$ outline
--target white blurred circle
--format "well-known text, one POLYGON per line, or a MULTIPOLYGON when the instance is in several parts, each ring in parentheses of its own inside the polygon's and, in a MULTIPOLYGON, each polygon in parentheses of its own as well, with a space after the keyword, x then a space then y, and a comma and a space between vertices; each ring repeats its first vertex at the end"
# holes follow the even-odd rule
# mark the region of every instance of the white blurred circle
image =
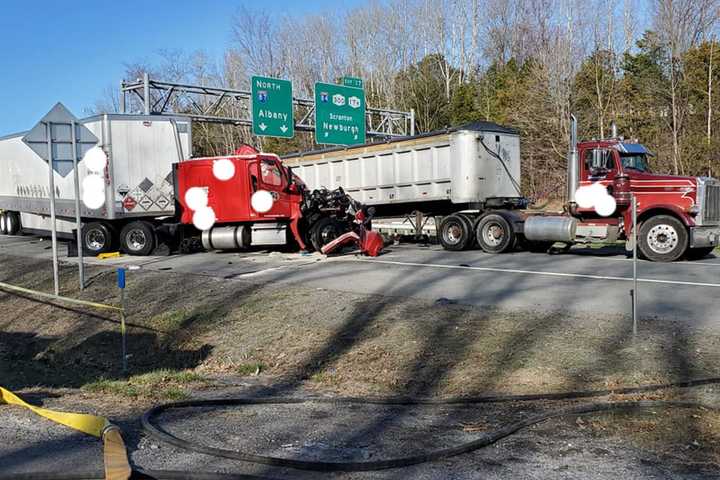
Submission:
POLYGON ((106 154, 102 148, 95 146, 88 150, 84 155, 83 160, 87 169, 93 172, 99 173, 103 171, 107 165, 108 158, 106 154))
POLYGON ((105 191, 105 181, 100 175, 92 174, 87 176, 83 179, 82 184, 83 191, 105 191))
POLYGON ((104 190, 94 190, 85 190, 82 195, 82 201, 89 209, 96 210, 102 207, 105 203, 105 194, 104 190))
POLYGON ((591 184, 588 188, 592 197, 594 204, 597 204, 603 198, 608 195, 607 187, 599 182, 591 184))
POLYGON ((186 191, 185 196, 185 201, 188 207, 192 210, 197 211, 208 206, 208 195, 205 189, 201 187, 191 187, 186 191))
POLYGON ((274 200, 270 192, 263 190, 259 190, 253 194, 251 198, 251 203, 252 207, 256 212, 261 213, 265 213, 271 210, 274 202, 274 200))
POLYGON ((594 204, 593 199, 593 192, 590 187, 586 186, 582 186, 576 191, 575 200, 579 208, 587 209, 592 208, 594 204))
POLYGON ((605 217, 609 217, 615 212, 617 205, 615 198, 607 194, 603 197, 598 200, 595 205, 595 209, 599 215, 605 217))
POLYGON ((219 180, 224 181, 230 180, 235 174, 235 166, 233 162, 229 159, 223 158, 213 162, 213 173, 215 177, 219 180))
POLYGON ((201 231, 205 231, 210 229, 214 224, 216 220, 216 216, 212 208, 207 206, 199 209, 193 214, 193 223, 196 228, 201 231))

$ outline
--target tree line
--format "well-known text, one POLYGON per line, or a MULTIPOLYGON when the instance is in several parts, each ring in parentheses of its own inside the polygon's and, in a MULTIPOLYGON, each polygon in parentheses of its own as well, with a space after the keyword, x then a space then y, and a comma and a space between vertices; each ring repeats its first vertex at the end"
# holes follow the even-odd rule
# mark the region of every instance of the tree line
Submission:
MULTIPOLYGON (((158 79, 248 90, 251 74, 292 79, 296 96, 311 97, 315 81, 333 81, 346 74, 364 79, 368 105, 415 111, 417 133, 478 121, 490 121, 517 128, 521 132, 524 194, 538 198, 562 195, 568 146, 570 112, 579 118, 580 138, 607 138, 612 121, 616 122, 621 136, 643 142, 655 155, 650 164, 654 171, 693 175, 720 174, 720 116, 719 67, 720 44, 716 38, 720 8, 720 0, 386 0, 332 14, 279 17, 241 6, 232 22, 231 43, 220 60, 201 52, 161 51, 159 61, 127 64, 126 79, 140 78, 144 71, 158 79)), ((279 153, 317 148, 312 134, 300 132, 291 140, 253 138, 247 127, 204 124, 195 126, 195 154, 223 155, 245 142, 279 153)), ((118 94, 110 90, 94 111, 117 111, 118 94)))

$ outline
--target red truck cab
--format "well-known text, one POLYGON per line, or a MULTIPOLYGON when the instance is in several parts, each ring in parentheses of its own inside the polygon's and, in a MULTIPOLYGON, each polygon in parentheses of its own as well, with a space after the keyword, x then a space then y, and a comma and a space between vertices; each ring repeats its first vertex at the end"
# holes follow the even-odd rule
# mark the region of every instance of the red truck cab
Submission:
POLYGON ((720 243, 720 182, 710 178, 654 174, 649 167, 651 154, 643 145, 615 139, 608 140, 581 142, 577 144, 579 187, 600 182, 616 200, 617 208, 615 214, 607 218, 601 217, 592 209, 572 208, 570 212, 582 222, 577 226, 580 231, 588 227, 605 225, 610 231, 617 227, 617 238, 629 238, 632 230, 631 200, 634 196, 637 200, 639 231, 639 248, 645 257, 658 261, 671 261, 679 258, 686 253, 690 256, 704 256, 720 243))

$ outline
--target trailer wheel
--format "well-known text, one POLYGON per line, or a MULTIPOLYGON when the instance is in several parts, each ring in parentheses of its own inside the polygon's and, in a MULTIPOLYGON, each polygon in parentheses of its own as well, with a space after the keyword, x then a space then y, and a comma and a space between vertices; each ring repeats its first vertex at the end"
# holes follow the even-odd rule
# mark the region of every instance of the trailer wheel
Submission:
POLYGON ((7 212, 3 215, 5 215, 6 230, 8 235, 16 235, 20 233, 21 229, 20 217, 17 212, 7 212))
POLYGON ((152 252, 155 247, 156 241, 155 232, 153 227, 150 223, 143 221, 134 221, 124 226, 121 231, 120 240, 121 250, 125 253, 138 256, 147 256, 152 252))
POLYGON ((0 214, 0 234, 5 235, 8 233, 7 226, 7 220, 6 213, 4 212, 0 214))
POLYGON ((82 227, 82 244, 84 249, 91 254, 96 255, 111 251, 113 243, 113 230, 107 225, 100 222, 92 222, 82 227))
POLYGON ((516 237, 513 228, 506 218, 499 214, 495 213, 491 213, 481 218, 476 227, 475 231, 477 242, 483 251, 490 253, 503 253, 512 249, 515 245, 515 241, 516 237))
POLYGON ((458 214, 452 214, 443 218, 440 224, 439 233, 439 240, 444 249, 452 251, 458 251, 466 249, 472 242, 473 231, 471 222, 465 216, 458 214))
POLYGON ((339 222, 332 218, 328 217, 323 217, 318 220, 311 228, 309 232, 310 241, 316 251, 321 251, 322 247, 329 243, 339 236, 343 234, 342 228, 339 222))
POLYGON ((711 246, 712 247, 695 248, 689 249, 686 253, 686 258, 689 260, 698 260, 706 257, 716 248, 711 246))
POLYGON ((688 245, 688 234, 686 229, 682 222, 676 218, 668 215, 657 215, 643 222, 640 227, 639 246, 641 252, 647 259, 657 262, 671 262, 677 260, 686 252, 688 245))

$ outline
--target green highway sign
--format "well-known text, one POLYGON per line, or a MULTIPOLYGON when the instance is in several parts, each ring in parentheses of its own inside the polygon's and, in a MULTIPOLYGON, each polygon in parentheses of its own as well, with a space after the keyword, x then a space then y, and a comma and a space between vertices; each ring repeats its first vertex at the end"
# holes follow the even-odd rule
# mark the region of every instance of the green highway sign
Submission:
POLYGON ((365 95, 362 89, 340 85, 324 83, 315 83, 315 130, 316 142, 320 144, 349 145, 364 144, 366 137, 366 110, 365 95))
POLYGON ((251 80, 252 102, 252 126, 253 134, 260 136, 268 136, 290 138, 294 137, 294 128, 292 82, 286 80, 257 76, 253 76, 251 80))
POLYGON ((341 78, 341 84, 345 86, 359 88, 363 88, 363 83, 362 79, 355 77, 346 76, 341 78))

